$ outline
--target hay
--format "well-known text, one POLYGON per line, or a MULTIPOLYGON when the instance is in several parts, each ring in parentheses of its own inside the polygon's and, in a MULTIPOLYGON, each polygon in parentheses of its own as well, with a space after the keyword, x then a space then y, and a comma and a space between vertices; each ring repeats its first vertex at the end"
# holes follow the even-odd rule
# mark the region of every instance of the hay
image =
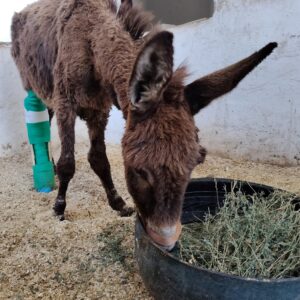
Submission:
POLYGON ((186 225, 183 230, 180 253, 182 259, 194 265, 203 267, 212 270, 244 277, 259 278, 283 278, 300 276, 300 212, 295 210, 295 194, 278 191, 266 196, 259 194, 248 196, 239 192, 231 192, 226 194, 224 205, 215 215, 208 214, 203 222, 186 225))
MULTIPOLYGON (((25 147, 20 155, 7 158, 0 158, 0 199, 0 299, 105 299, 148 300, 152 299, 142 283, 134 257, 134 216, 129 218, 120 218, 108 205, 105 193, 98 178, 92 171, 86 158, 89 147, 89 142, 76 144, 76 173, 68 188, 66 221, 60 223, 51 213, 57 190, 48 194, 39 194, 32 190, 31 155, 29 147, 25 147)), ((194 170, 193 177, 211 176, 233 178, 267 184, 300 193, 300 167, 281 167, 244 161, 240 162, 208 155, 206 162, 194 170)), ((120 146, 107 145, 108 154, 116 187, 119 192, 128 203, 132 203, 126 187, 120 146)), ((55 162, 59 156, 59 148, 53 148, 55 162)))

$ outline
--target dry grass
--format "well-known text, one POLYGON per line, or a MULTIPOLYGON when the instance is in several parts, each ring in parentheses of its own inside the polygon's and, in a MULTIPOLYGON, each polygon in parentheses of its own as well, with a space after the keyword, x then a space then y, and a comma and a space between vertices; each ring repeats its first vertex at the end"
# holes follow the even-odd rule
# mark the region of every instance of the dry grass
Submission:
POLYGON ((182 259, 194 265, 216 271, 245 277, 270 279, 296 277, 300 276, 300 212, 295 210, 296 195, 286 192, 276 191, 267 196, 262 194, 246 195, 240 192, 228 192, 225 197, 224 206, 214 215, 209 213, 202 222, 185 225, 181 240, 180 255, 182 259))
MULTIPOLYGON (((31 158, 29 150, 25 149, 23 154, 12 158, 0 159, 0 275, 0 299, 151 299, 144 287, 138 272, 134 257, 134 217, 121 218, 109 208, 104 191, 97 177, 90 168, 86 158, 87 146, 82 144, 77 147, 76 160, 77 171, 68 191, 66 221, 60 223, 52 214, 51 210, 57 191, 47 194, 39 194, 32 190, 31 167, 31 158)), ((300 193, 300 167, 287 168, 244 162, 240 162, 209 156, 205 164, 197 168, 193 174, 194 177, 212 176, 234 178, 265 183, 300 193)), ((127 202, 132 203, 126 189, 120 147, 110 146, 108 150, 114 181, 119 192, 127 202)))
MULTIPOLYGON (((31 157, 28 151, 24 157, 16 156, 12 159, 0 159, 0 168, 6 172, 1 174, 0 199, 1 206, 0 219, 0 299, 144 299, 151 299, 144 287, 141 280, 133 257, 134 253, 134 217, 122 218, 112 211, 108 205, 103 189, 97 177, 90 168, 86 158, 86 146, 81 145, 77 154, 76 166, 77 170, 76 174, 70 185, 68 196, 68 205, 66 215, 66 221, 60 223, 52 214, 52 207, 57 191, 47 194, 38 194, 32 189, 31 168, 31 157)), ((132 203, 124 184, 122 162, 119 148, 112 148, 110 157, 116 186, 127 202, 132 203)))

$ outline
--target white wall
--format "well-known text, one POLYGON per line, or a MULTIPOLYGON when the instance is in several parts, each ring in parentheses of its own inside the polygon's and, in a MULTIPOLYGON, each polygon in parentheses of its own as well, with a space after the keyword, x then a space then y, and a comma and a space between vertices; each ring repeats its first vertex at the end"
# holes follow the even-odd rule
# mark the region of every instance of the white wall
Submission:
POLYGON ((218 0, 215 6, 216 11, 213 17, 203 22, 196 22, 178 27, 173 30, 175 34, 175 47, 176 65, 184 62, 188 64, 191 75, 190 80, 237 61, 257 50, 268 42, 275 41, 279 42, 279 47, 232 92, 214 103, 198 115, 196 119, 202 141, 209 151, 223 156, 285 164, 300 164, 300 56, 300 1, 285 0, 218 0))
POLYGON ((15 65, 14 65, 10 56, 10 47, 6 45, 0 44, 0 157, 4 155, 9 155, 21 150, 26 140, 25 124, 24 113, 22 105, 22 99, 24 99, 24 92, 21 86, 21 81, 15 65))
MULTIPOLYGON (((232 63, 250 54, 271 41, 279 42, 279 48, 269 57, 242 82, 235 91, 217 101, 203 111, 196 117, 196 121, 201 131, 200 135, 203 145, 207 147, 210 152, 229 157, 270 162, 281 164, 300 164, 300 66, 299 62, 300 50, 300 1, 291 0, 217 0, 215 4, 215 13, 211 19, 199 21, 176 27, 171 29, 175 34, 175 62, 176 66, 183 63, 187 64, 191 74, 189 81, 232 63)), ((1 46, 0 54, 0 156, 7 155, 20 151, 22 145, 26 140, 26 136, 22 104, 24 97, 17 71, 10 57, 8 48, 1 46)), ((109 143, 118 143, 122 135, 124 124, 120 112, 113 110, 106 136, 109 143)), ((78 121, 77 128, 77 141, 87 140, 86 130, 82 123, 78 121)), ((54 146, 57 147, 57 134, 54 129, 54 146)))
POLYGON ((10 28, 11 23, 11 19, 14 13, 14 12, 18 12, 20 11, 26 6, 31 3, 37 1, 35 0, 11 0, 7 1, 3 0, 1 1, 0 2, 0 29, 1 27, 0 34, 0 42, 7 42, 11 41, 10 28))

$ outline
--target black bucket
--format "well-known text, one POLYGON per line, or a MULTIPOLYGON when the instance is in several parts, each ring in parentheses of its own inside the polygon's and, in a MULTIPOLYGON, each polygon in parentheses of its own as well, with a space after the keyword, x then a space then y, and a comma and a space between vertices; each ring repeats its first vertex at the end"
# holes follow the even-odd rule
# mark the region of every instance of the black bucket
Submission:
MULTIPOLYGON (((207 299, 218 300, 300 300, 300 278, 280 279, 272 280, 245 278, 212 271, 205 269, 193 266, 181 261, 171 254, 162 250, 154 244, 143 228, 139 219, 137 217, 135 232, 135 250, 140 272, 145 285, 155 299, 169 300, 196 300, 207 299)), ((234 186, 246 194, 252 194, 256 192, 263 192, 267 195, 274 190, 272 187, 252 183, 223 179, 205 178, 205 179, 193 179, 188 186, 185 196, 182 217, 182 223, 185 224, 193 222, 204 217, 208 210, 212 213, 224 202, 225 190, 231 191, 234 186)))

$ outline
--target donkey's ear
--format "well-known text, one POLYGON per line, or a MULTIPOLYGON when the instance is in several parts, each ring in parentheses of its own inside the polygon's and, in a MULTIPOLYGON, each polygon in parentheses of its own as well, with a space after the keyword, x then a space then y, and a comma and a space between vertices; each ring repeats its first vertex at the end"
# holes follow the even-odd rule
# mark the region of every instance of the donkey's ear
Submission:
POLYGON ((164 31, 157 34, 148 41, 138 56, 134 67, 130 82, 130 94, 132 106, 132 109, 142 113, 147 111, 157 104, 163 91, 173 74, 173 34, 166 31, 164 31))
POLYGON ((228 67, 213 73, 195 81, 185 87, 185 97, 189 104, 191 111, 193 115, 199 112, 203 108, 210 104, 213 100, 229 92, 236 87, 241 80, 249 73, 270 54, 272 53, 273 49, 277 47, 277 43, 270 43, 260 50, 256 52, 247 58, 236 63, 228 67))

